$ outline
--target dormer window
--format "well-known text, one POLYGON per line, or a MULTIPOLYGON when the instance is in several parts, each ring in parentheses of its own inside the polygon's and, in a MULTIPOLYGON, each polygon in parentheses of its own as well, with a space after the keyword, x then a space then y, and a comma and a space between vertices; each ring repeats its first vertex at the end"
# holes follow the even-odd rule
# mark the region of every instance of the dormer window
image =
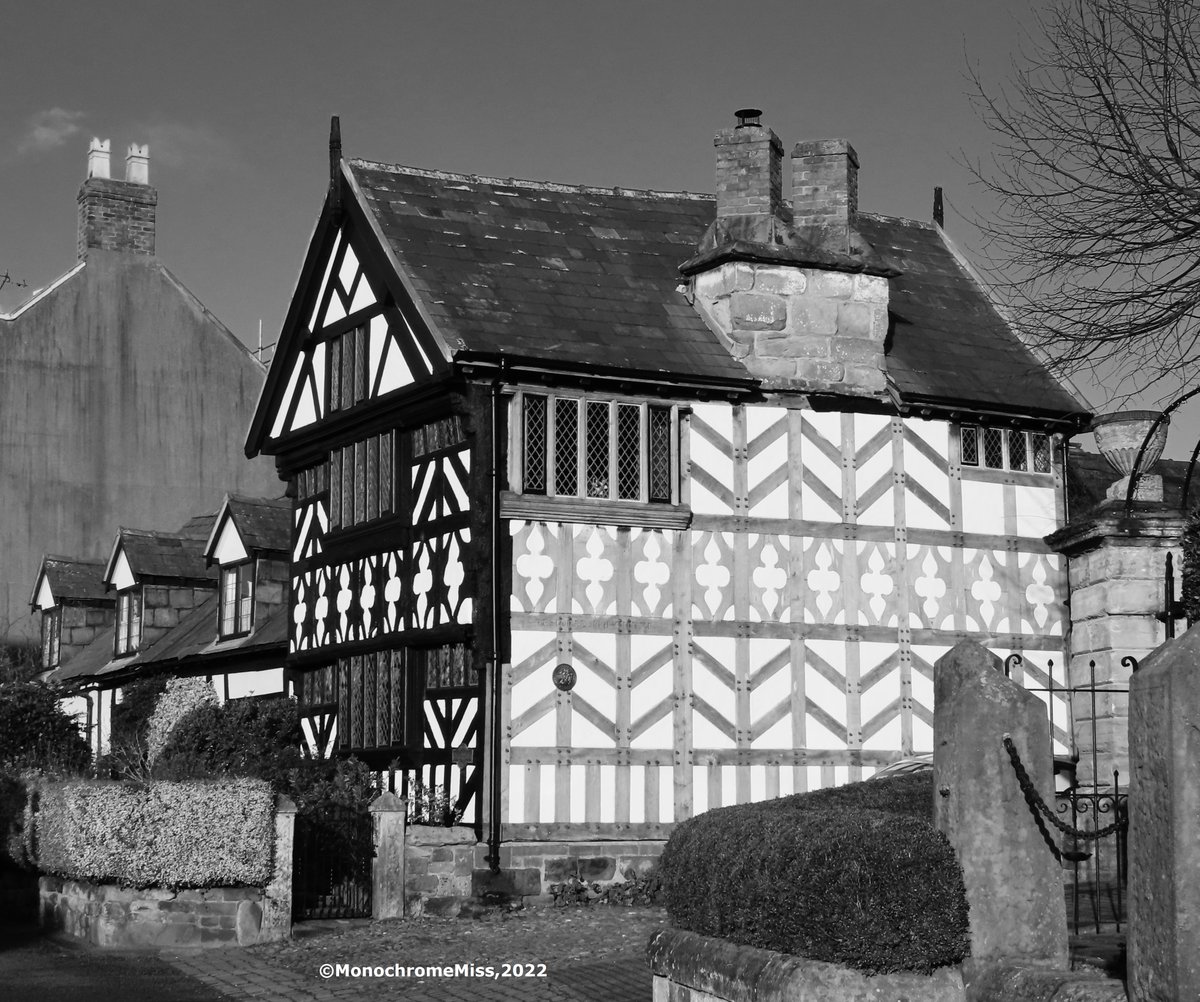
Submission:
POLYGON ((117 613, 115 631, 114 655, 119 658, 137 653, 141 638, 142 614, 142 593, 140 588, 133 587, 117 592, 117 613))
POLYGON ((223 639, 243 636, 249 633, 253 624, 255 561, 240 563, 221 567, 219 636, 223 639))
POLYGON ((42 611, 41 634, 42 669, 47 671, 59 666, 60 654, 62 611, 60 606, 42 611))
POLYGON ((673 406, 633 401, 524 393, 523 397, 522 460, 522 493, 601 500, 672 504, 675 498, 678 466, 677 417, 673 406))

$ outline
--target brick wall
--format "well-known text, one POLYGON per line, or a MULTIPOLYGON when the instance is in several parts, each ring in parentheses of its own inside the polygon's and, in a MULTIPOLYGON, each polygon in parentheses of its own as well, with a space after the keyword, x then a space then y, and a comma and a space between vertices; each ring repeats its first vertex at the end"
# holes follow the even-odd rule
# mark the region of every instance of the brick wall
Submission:
POLYGON ((152 186, 117 179, 90 177, 83 182, 78 197, 78 259, 83 260, 91 249, 123 252, 151 256, 155 255, 155 239, 157 192, 152 186))

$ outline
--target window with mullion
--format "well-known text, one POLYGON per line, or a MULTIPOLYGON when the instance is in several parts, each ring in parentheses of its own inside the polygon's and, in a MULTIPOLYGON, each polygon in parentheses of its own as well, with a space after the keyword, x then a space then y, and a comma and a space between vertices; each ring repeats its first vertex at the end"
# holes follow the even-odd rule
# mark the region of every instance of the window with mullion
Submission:
POLYGON ((117 613, 115 631, 114 655, 118 657, 128 656, 136 653, 140 645, 142 613, 141 604, 142 595, 140 588, 132 587, 119 592, 117 598, 117 613))
POLYGON ((253 608, 255 565, 252 561, 221 567, 219 637, 224 638, 243 636, 249 633, 253 623, 253 608))
POLYGON ((671 503, 674 497, 673 482, 678 467, 672 452, 677 448, 673 410, 670 406, 582 397, 564 397, 528 393, 523 395, 520 434, 514 438, 521 455, 521 491, 526 494, 636 502, 671 503))

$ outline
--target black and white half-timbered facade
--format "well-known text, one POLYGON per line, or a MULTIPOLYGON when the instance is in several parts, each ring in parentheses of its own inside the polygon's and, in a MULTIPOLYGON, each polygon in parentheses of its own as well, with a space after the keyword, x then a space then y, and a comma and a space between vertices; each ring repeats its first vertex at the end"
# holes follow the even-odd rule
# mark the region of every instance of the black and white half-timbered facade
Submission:
POLYGON ((295 498, 288 663, 314 748, 358 755, 404 784, 444 790, 499 862, 498 848, 566 841, 663 840, 673 823, 708 808, 861 778, 902 756, 932 749, 932 663, 964 636, 1004 653, 1021 652, 1031 686, 1064 678, 1066 564, 1042 539, 1064 522, 1061 445, 1088 417, 1022 345, 937 225, 857 211, 857 154, 844 140, 798 144, 790 157, 791 199, 785 198, 783 144, 750 117, 717 134, 717 197, 494 179, 348 159, 332 148, 332 180, 247 443, 248 455, 271 454, 295 498))

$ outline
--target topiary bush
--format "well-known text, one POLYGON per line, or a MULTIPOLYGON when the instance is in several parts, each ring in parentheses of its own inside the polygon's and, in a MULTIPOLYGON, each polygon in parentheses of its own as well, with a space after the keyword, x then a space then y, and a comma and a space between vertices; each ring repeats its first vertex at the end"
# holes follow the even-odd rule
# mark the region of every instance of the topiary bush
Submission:
POLYGON ((139 887, 155 886, 171 888, 242 885, 263 887, 270 881, 274 838, 274 796, 267 782, 251 779, 230 779, 222 781, 177 783, 156 781, 148 785, 87 781, 40 784, 35 819, 36 859, 40 869, 66 878, 139 887))
POLYGON ((175 726, 192 711, 205 706, 216 706, 218 702, 211 682, 205 677, 171 678, 166 681, 165 688, 155 704, 146 726, 145 737, 147 761, 152 765, 161 755, 175 726))
POLYGON ((289 773, 300 767, 302 733, 297 705, 293 699, 282 695, 263 698, 232 700, 222 705, 200 705, 183 716, 173 728, 152 768, 155 779, 178 780, 227 776, 252 776, 269 780, 277 789, 286 790, 289 773))
POLYGON ((81 772, 90 765, 91 754, 75 720, 60 709, 56 693, 45 685, 34 682, 11 682, 0 684, 0 769, 12 775, 30 770, 53 775, 69 775, 81 772))
POLYGON ((969 949, 966 896, 961 871, 948 840, 932 826, 932 777, 929 773, 891 777, 764 802, 712 810, 677 825, 659 861, 668 914, 675 927, 752 946, 848 966, 871 973, 899 971, 927 972, 962 961, 969 949))

